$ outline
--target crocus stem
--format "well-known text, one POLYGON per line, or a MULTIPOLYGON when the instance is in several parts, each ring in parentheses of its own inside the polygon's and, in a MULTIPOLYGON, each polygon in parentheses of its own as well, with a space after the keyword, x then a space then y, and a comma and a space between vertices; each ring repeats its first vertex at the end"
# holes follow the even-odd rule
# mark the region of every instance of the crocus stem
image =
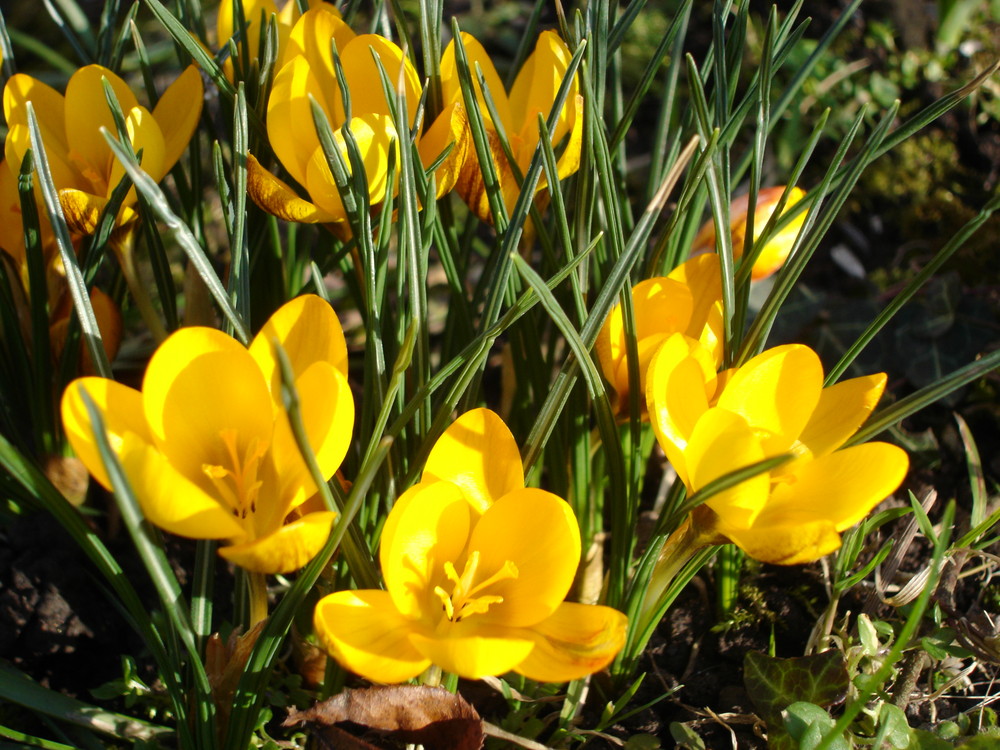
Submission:
POLYGON ((111 243, 118 259, 124 278, 141 317, 157 343, 164 341, 168 334, 155 309, 146 288, 138 277, 134 261, 133 247, 134 243, 131 230, 123 237, 111 243))
POLYGON ((248 572, 246 576, 249 588, 249 616, 248 631, 267 617, 268 609, 266 578, 264 573, 248 572))
POLYGON ((715 542, 716 534, 706 533, 695 524, 690 514, 679 527, 672 532, 665 542, 650 578, 638 616, 635 631, 642 634, 650 626, 662 607, 661 599, 670 587, 674 579, 695 553, 704 547, 715 542))
POLYGON ((422 674, 419 679, 419 682, 424 685, 432 687, 438 687, 441 683, 443 673, 441 668, 436 665, 430 665, 422 674))

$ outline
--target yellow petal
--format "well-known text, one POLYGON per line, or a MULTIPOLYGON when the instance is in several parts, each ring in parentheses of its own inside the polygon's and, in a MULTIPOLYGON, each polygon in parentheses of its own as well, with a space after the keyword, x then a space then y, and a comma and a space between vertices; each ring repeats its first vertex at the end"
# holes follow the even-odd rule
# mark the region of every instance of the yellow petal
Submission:
POLYGON ((740 529, 729 532, 719 529, 752 558, 771 564, 794 565, 812 562, 838 549, 841 543, 840 536, 830 522, 822 520, 799 523, 793 526, 755 526, 750 529, 740 529))
POLYGON ((230 466, 231 460, 220 434, 225 430, 235 430, 238 438, 237 444, 242 454, 254 438, 266 448, 270 443, 273 426, 271 398, 259 369, 250 354, 235 340, 214 329, 191 327, 174 332, 157 350, 150 361, 143 383, 143 409, 154 441, 178 470, 190 479, 204 486, 210 486, 202 468, 205 464, 230 466))
POLYGON ((684 332, 689 337, 697 339, 701 337, 703 330, 712 313, 712 309, 722 299, 721 269, 718 255, 713 252, 693 257, 670 272, 667 277, 684 285, 689 289, 693 302, 689 326, 684 332))
POLYGON ((70 187, 83 187, 78 172, 70 165, 65 123, 65 101, 63 96, 47 85, 25 74, 16 74, 8 80, 4 90, 3 102, 8 131, 5 147, 5 156, 10 169, 18 171, 30 144, 26 103, 31 100, 33 106, 54 182, 57 188, 70 187))
POLYGON ((13 259, 19 268, 25 260, 25 251, 22 218, 18 188, 18 177, 9 169, 6 161, 0 164, 0 248, 8 253, 13 259))
POLYGON ((563 682, 578 679, 603 669, 611 662, 624 645, 628 621, 624 614, 609 607, 565 602, 549 617, 528 630, 535 642, 535 647, 524 661, 515 667, 515 671, 533 680, 545 682, 563 682))
POLYGON ((279 69, 297 57, 303 58, 315 77, 326 104, 326 110, 331 119, 331 127, 336 129, 345 121, 343 99, 336 76, 332 55, 331 44, 335 45, 339 53, 343 52, 349 43, 356 35, 342 19, 334 7, 327 3, 318 3, 298 19, 290 33, 285 50, 279 62, 279 69))
POLYGON ((433 592, 435 586, 448 584, 444 574, 444 563, 458 561, 465 548, 470 528, 470 508, 457 487, 449 482, 422 482, 410 488, 396 501, 383 528, 380 551, 380 563, 387 589, 396 609, 405 617, 416 618, 440 613, 441 602, 433 592))
POLYGON ((698 343, 676 332, 661 345, 652 358, 647 369, 646 400, 651 423, 658 440, 670 459, 674 460, 671 450, 684 451, 699 418, 706 412, 715 393, 717 380, 712 355, 698 343))
MULTIPOLYGON (((55 136, 54 131, 41 128, 42 138, 53 182, 57 190, 68 187, 82 187, 88 190, 93 189, 90 182, 84 179, 68 159, 68 152, 61 149, 59 142, 63 138, 55 136)), ((12 124, 9 128, 5 144, 5 159, 8 164, 21 166, 31 146, 31 140, 28 126, 24 124, 12 124)))
MULTIPOLYGON (((524 147, 528 152, 533 151, 538 141, 537 114, 547 118, 566 73, 572 56, 564 42, 555 32, 545 31, 540 34, 534 50, 519 72, 512 88, 510 98, 511 114, 516 127, 520 128, 524 147)), ((579 93, 579 83, 575 78, 554 131, 550 134, 555 144, 572 130, 577 116, 576 97, 579 93)))
POLYGON ((407 124, 413 126, 421 94, 420 80, 412 64, 397 45, 377 34, 367 34, 353 38, 341 51, 341 61, 350 93, 352 112, 355 117, 367 114, 390 115, 390 109, 385 97, 378 66, 373 55, 378 57, 394 91, 399 81, 401 67, 403 71, 403 82, 407 106, 407 124))
POLYGON ((61 414, 66 435, 74 451, 90 472, 104 487, 110 489, 110 483, 97 447, 88 413, 80 394, 80 389, 84 388, 101 413, 113 448, 117 450, 126 434, 135 433, 144 441, 150 441, 151 437, 142 413, 142 394, 138 391, 108 379, 95 377, 87 377, 72 381, 63 393, 61 404, 61 414))
MULTIPOLYGON (((152 115, 143 107, 136 107, 126 113, 126 127, 133 152, 142 154, 140 166, 152 179, 158 182, 165 176, 166 170, 164 161, 165 149, 163 135, 152 115)), ((108 183, 105 197, 110 198, 113 191, 125 175, 125 168, 118 159, 114 157, 108 177, 108 183)), ((133 186, 125 197, 124 206, 135 202, 135 190, 133 186)))
POLYGON ((190 65, 163 93, 153 111, 152 115, 164 137, 163 171, 167 172, 175 165, 191 140, 200 118, 204 91, 200 74, 196 66, 190 65))
MULTIPOLYGON (((793 246, 797 235, 805 221, 807 213, 803 211, 785 227, 772 237, 760 252, 754 263, 751 276, 754 281, 762 279, 776 272, 783 264, 793 246)), ((775 209, 781 195, 785 190, 784 186, 763 189, 759 192, 754 222, 754 240, 759 237, 775 209)), ((793 186, 790 191, 785 207, 785 212, 805 196, 805 191, 793 186)), ((746 229, 745 218, 738 246, 734 235, 734 256, 739 258, 739 253, 742 249, 746 229)), ((744 216, 748 210, 744 207, 744 216)))
MULTIPOLYGON (((104 350, 109 362, 113 362, 118 350, 122 338, 123 328, 123 321, 121 311, 117 304, 106 294, 95 286, 90 292, 90 299, 101 336, 104 350)), ((89 350, 84 349, 83 354, 85 363, 89 363, 91 367, 89 350)))
POLYGON ((427 169, 450 145, 451 149, 445 159, 435 172, 437 197, 442 196, 454 187, 472 147, 471 137, 465 108, 461 102, 452 102, 439 116, 421 138, 418 147, 422 165, 427 169))
MULTIPOLYGON (((306 57, 293 57, 276 74, 268 101, 267 118, 267 132, 272 147, 279 160, 292 177, 300 184, 307 185, 307 166, 314 153, 321 146, 314 126, 310 96, 328 113, 332 112, 306 57)), ((331 118, 331 128, 337 128, 341 120, 331 118)))
POLYGON ((287 574, 301 569, 316 555, 326 542, 337 514, 332 512, 318 512, 308 514, 288 524, 282 525, 269 534, 245 543, 219 548, 220 556, 249 571, 268 574, 287 574))
POLYGON ((803 345, 785 345, 766 350, 744 364, 726 385, 717 402, 719 407, 741 415, 762 435, 761 443, 767 455, 773 455, 788 450, 798 438, 819 402, 823 379, 822 364, 814 351, 803 345))
MULTIPOLYGON (((137 99, 127 84, 111 70, 95 64, 86 66, 75 72, 68 83, 66 93, 66 111, 72 115, 72 127, 67 127, 66 136, 71 153, 106 181, 112 158, 110 148, 99 129, 104 126, 113 136, 118 131, 106 97, 102 80, 106 79, 112 88, 124 115, 128 117, 131 110, 139 106, 137 99)), ((95 192, 101 185, 94 183, 95 192)))
MULTIPOLYGON (((719 408, 714 408, 707 411, 699 420, 684 453, 691 488, 696 492, 714 480, 764 459, 765 455, 755 430, 740 416, 719 408)), ((706 502, 728 527, 749 528, 768 503, 771 477, 767 471, 710 497, 706 502)))
MULTIPOLYGON (((669 334, 665 333, 648 335, 637 342, 639 365, 639 393, 645 393, 650 363, 655 355, 666 339, 669 334)), ((629 387, 629 359, 623 355, 618 362, 618 366, 615 376, 615 388, 619 396, 619 401, 617 407, 619 413, 624 415, 628 413, 630 388, 629 387)), ((640 397, 640 415, 647 415, 645 398, 640 397)))
MULTIPOLYGON (((259 28, 258 24, 262 16, 266 19, 278 12, 275 3, 271 0, 243 0, 242 5, 246 30, 247 51, 243 53, 255 58, 259 56, 259 28)), ((219 5, 217 19, 217 39, 220 47, 224 46, 233 35, 238 27, 234 27, 234 5, 233 0, 222 0, 219 5)), ((297 5, 296 0, 292 0, 289 5, 297 5)))
POLYGON ((816 458, 838 449, 867 419, 878 403, 886 383, 886 376, 883 372, 839 382, 822 390, 818 404, 801 434, 800 440, 816 458))
MULTIPOLYGON (((557 162, 557 174, 561 180, 578 171, 580 165, 583 133, 584 97, 578 94, 568 99, 566 107, 570 109, 571 127, 569 138, 557 162)), ((541 187, 547 185, 547 181, 543 172, 543 177, 540 183, 541 187)), ((558 145, 558 141, 553 135, 552 140, 553 146, 558 145)), ((524 163, 527 165, 530 158, 524 163)))
MULTIPOLYGON (((504 131, 511 137, 521 125, 513 120, 505 87, 490 58, 480 43, 470 34, 463 31, 461 35, 483 121, 492 126, 492 120, 489 113, 476 72, 477 63, 482 73, 504 131)), ((455 56, 455 40, 453 39, 446 48, 441 60, 440 67, 442 94, 445 103, 463 102, 455 56)))
POLYGON ((323 647, 344 667, 374 682, 393 683, 405 681, 417 676, 431 665, 431 661, 414 648, 410 641, 413 625, 396 610, 387 592, 373 590, 341 591, 326 596, 317 603, 314 615, 315 632, 323 647))
POLYGON ((3 97, 4 114, 9 128, 16 124, 26 125, 28 120, 25 105, 28 100, 33 103, 35 114, 43 133, 43 138, 54 148, 58 146, 59 150, 66 151, 65 130, 65 101, 63 95, 41 81, 25 74, 14 74, 8 81, 5 87, 3 97), (51 131, 54 139, 50 141, 47 131, 51 131))
POLYGON ((766 509, 758 519, 758 523, 768 525, 792 525, 820 519, 827 520, 840 532, 862 520, 880 502, 899 487, 908 469, 908 456, 901 448, 886 443, 874 442, 846 448, 813 460, 804 460, 793 463, 789 473, 779 473, 779 482, 773 490, 766 509))
POLYGON ((449 426, 437 441, 429 454, 421 481, 448 481, 458 486, 477 514, 481 514, 503 495, 524 487, 523 467, 516 442, 503 420, 493 411, 481 408, 464 413, 449 426))
POLYGON ((503 601, 490 606, 489 611, 476 617, 486 622, 513 627, 534 625, 552 614, 564 600, 574 579, 580 558, 581 546, 578 523, 568 503, 552 494, 536 488, 526 488, 513 491, 497 500, 483 515, 472 531, 469 541, 469 551, 480 551, 479 570, 487 577, 502 569, 508 561, 516 566, 518 576, 498 581, 487 588, 489 596, 503 596, 503 601))
POLYGON ((143 512, 151 523, 171 533, 194 539, 218 539, 241 538, 244 533, 243 528, 228 509, 224 507, 212 496, 177 470, 162 453, 133 433, 126 433, 123 439, 120 455, 121 463, 143 512))
POLYGON ((304 223, 321 223, 334 221, 335 217, 307 201, 302 199, 285 183, 263 168, 252 154, 248 154, 248 194, 261 209, 283 220, 304 223))
POLYGON ((444 670, 468 679, 475 679, 502 674, 512 670, 528 656, 534 645, 528 634, 521 629, 499 627, 479 622, 477 618, 471 620, 450 624, 446 634, 439 636, 421 632, 413 632, 410 639, 416 649, 430 661, 444 670))
MULTIPOLYGON (((312 364, 294 383, 300 400, 300 412, 307 437, 323 477, 328 480, 342 463, 352 439, 354 422, 354 403, 350 388, 345 377, 329 363, 321 361, 312 364)), ((279 406, 274 425, 272 455, 281 489, 279 493, 283 515, 306 500, 318 490, 299 450, 286 412, 279 406)))
POLYGON ((346 377, 348 373, 347 350, 345 338, 339 321, 330 304, 315 295, 307 294, 298 297, 286 303, 271 316, 251 343, 249 351, 260 368, 272 392, 277 394, 280 390, 280 373, 274 353, 273 341, 277 341, 286 353, 296 376, 301 375, 309 366, 318 361, 329 363, 346 377))

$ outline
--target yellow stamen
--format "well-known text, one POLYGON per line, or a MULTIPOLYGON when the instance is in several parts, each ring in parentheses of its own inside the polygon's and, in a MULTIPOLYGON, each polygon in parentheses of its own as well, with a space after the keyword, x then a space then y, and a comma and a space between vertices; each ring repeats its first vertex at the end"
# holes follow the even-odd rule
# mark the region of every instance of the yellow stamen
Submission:
POLYGON ((470 555, 460 577, 452 562, 445 562, 444 567, 445 575, 454 585, 450 595, 442 586, 434 587, 434 594, 441 600, 447 620, 455 623, 470 615, 486 613, 491 605, 503 602, 503 597, 498 595, 478 594, 499 581, 518 577, 518 570, 512 561, 506 561, 500 569, 478 584, 474 584, 478 570, 480 555, 479 550, 475 550, 470 555))
POLYGON ((237 443, 237 431, 230 428, 219 431, 219 435, 225 447, 228 460, 223 464, 202 464, 202 470, 212 481, 220 495, 236 517, 243 519, 256 511, 256 502, 262 482, 257 477, 260 461, 267 452, 267 446, 255 437, 249 442, 241 457, 237 443))

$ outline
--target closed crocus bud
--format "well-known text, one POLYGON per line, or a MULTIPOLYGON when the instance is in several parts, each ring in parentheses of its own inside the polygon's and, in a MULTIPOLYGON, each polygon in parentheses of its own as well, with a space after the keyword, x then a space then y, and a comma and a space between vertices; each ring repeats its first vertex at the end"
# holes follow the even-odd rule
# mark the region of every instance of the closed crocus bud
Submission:
MULTIPOLYGON (((791 250, 796 237, 806 217, 806 212, 802 212, 775 234, 759 252, 754 263, 751 275, 752 280, 759 281, 776 272, 783 264, 791 250)), ((746 236, 747 218, 749 203, 749 194, 735 198, 731 203, 729 210, 732 246, 735 260, 742 256, 746 236)), ((754 241, 759 238, 785 190, 785 186, 777 186, 759 190, 753 224, 754 241)), ((691 255, 717 251, 716 235, 714 223, 710 218, 700 229, 693 243, 691 255)), ((793 186, 789 191, 784 213, 805 196, 805 191, 793 186)))

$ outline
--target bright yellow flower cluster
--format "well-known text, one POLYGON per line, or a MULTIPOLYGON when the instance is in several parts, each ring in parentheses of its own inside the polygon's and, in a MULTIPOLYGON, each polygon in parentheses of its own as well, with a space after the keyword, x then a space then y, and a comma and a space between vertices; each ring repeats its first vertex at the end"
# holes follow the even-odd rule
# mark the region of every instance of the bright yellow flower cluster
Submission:
MULTIPOLYGON (((356 35, 331 6, 322 3, 304 13, 290 30, 268 102, 267 127, 271 146, 284 168, 308 193, 312 202, 301 199, 289 186, 265 170, 253 156, 250 160, 249 195, 263 209, 285 220, 343 227, 347 216, 314 125, 311 101, 315 101, 325 113, 346 164, 351 165, 341 127, 348 124, 362 155, 371 205, 377 205, 398 189, 398 184, 388 185, 390 159, 397 164, 401 138, 397 130, 381 82, 377 58, 392 84, 402 77, 406 98, 406 121, 411 129, 415 125, 422 89, 417 73, 398 45, 377 34, 356 35), (337 76, 331 45, 336 46, 348 91, 342 91, 337 76), (345 109, 345 96, 349 92, 350 112, 345 109)), ((450 104, 416 141, 424 168, 431 166, 449 145, 455 145, 435 172, 439 195, 453 187, 464 156, 466 124, 464 107, 458 103, 450 104)))
POLYGON ((789 454, 790 461, 710 497, 695 522, 735 543, 756 559, 771 563, 796 564, 818 559, 840 547, 839 533, 860 521, 902 482, 908 468, 907 454, 897 446, 876 442, 842 448, 867 418, 880 398, 887 378, 882 374, 859 377, 824 388, 822 366, 816 353, 804 345, 785 345, 765 351, 724 377, 717 374, 712 361, 699 344, 676 333, 658 350, 650 365, 646 397, 650 420, 661 447, 692 495, 718 478, 768 458, 789 454))
MULTIPOLYGON (((141 168, 158 182, 170 171, 188 145, 200 117, 203 89, 197 68, 190 67, 163 93, 152 112, 140 104, 129 86, 113 72, 98 65, 88 65, 71 76, 64 96, 40 81, 24 74, 13 75, 8 81, 3 94, 4 112, 9 128, 5 144, 6 168, 16 177, 25 154, 31 146, 26 105, 30 100, 34 108, 54 183, 70 229, 83 235, 94 233, 101 211, 126 172, 101 133, 102 127, 115 136, 118 132, 102 82, 107 81, 120 105, 130 145, 134 152, 141 152, 141 168)), ((135 188, 128 192, 117 217, 117 223, 122 226, 134 220, 135 188)))
POLYGON ((110 489, 110 480, 102 461, 82 394, 84 390, 101 412, 111 444, 148 520, 166 530, 190 538, 226 540, 220 555, 249 570, 265 574, 295 571, 315 555, 328 536, 334 512, 298 512, 317 489, 295 440, 282 401, 275 343, 285 349, 291 363, 308 437, 324 478, 330 479, 347 453, 354 422, 354 404, 347 381, 347 350, 340 324, 329 305, 315 296, 302 296, 288 303, 273 315, 247 349, 215 328, 188 327, 175 332, 157 349, 147 368, 141 392, 104 378, 83 378, 72 382, 63 395, 62 414, 68 440, 97 481, 110 489))
POLYGON ((539 681, 563 682, 590 674, 608 665, 624 644, 626 617, 610 607, 565 602, 580 560, 581 544, 577 521, 567 502, 541 489, 525 488, 521 461, 514 438, 496 413, 479 408, 463 415, 445 431, 430 453, 420 482, 406 491, 393 506, 381 534, 380 561, 387 590, 339 591, 320 600, 315 612, 315 629, 323 645, 344 666, 376 682, 398 682, 413 678, 433 664, 471 680, 513 671, 539 681))
MULTIPOLYGON (((267 171, 251 155, 249 185, 250 195, 263 210, 290 221, 328 224, 339 234, 345 234, 346 213, 315 129, 311 102, 316 102, 326 115, 345 163, 350 164, 343 128, 347 124, 359 146, 368 185, 370 205, 375 206, 397 191, 399 184, 388 185, 390 161, 398 162, 398 148, 407 135, 398 133, 381 82, 379 62, 391 85, 402 79, 407 105, 406 121, 413 130, 423 90, 414 67, 396 44, 377 34, 355 35, 331 5, 317 2, 280 37, 282 50, 267 110, 267 126, 271 146, 286 172, 308 192, 310 200, 301 199, 291 187, 267 171), (331 47, 335 45, 347 90, 341 90, 331 47), (344 106, 349 94, 350 112, 344 106)), ((480 65, 500 120, 494 124, 477 83, 477 95, 488 129, 491 151, 505 205, 511 211, 520 189, 502 148, 497 132, 501 127, 509 140, 516 166, 523 174, 539 141, 538 115, 548 116, 572 57, 564 42, 553 32, 543 32, 508 96, 488 56, 473 36, 462 34, 470 65, 480 65)), ((491 218, 480 167, 476 158, 456 69, 454 40, 441 58, 441 77, 445 108, 432 123, 414 136, 423 168, 428 169, 446 154, 434 172, 438 197, 455 187, 476 215, 487 221, 491 218)), ((565 177, 579 169, 584 104, 576 77, 552 135, 553 146, 566 141, 558 161, 558 176, 565 177)), ((283 29, 290 18, 285 7, 278 18, 283 29)), ((220 37, 230 32, 231 21, 223 28, 220 14, 220 37)), ((544 178, 536 189, 545 189, 544 178)))

